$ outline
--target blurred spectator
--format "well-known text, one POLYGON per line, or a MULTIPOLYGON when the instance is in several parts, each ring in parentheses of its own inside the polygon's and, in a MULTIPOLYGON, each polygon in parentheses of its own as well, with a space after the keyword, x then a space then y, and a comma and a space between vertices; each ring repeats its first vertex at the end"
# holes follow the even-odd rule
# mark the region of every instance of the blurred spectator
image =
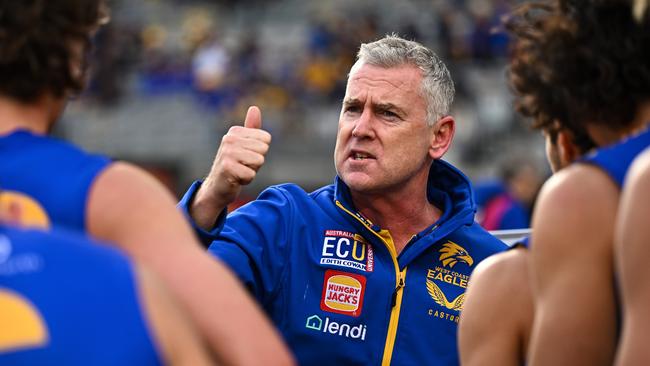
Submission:
POLYGON ((535 165, 530 161, 522 159, 511 159, 502 164, 499 180, 479 182, 475 185, 475 197, 479 210, 477 217, 478 222, 487 230, 502 230, 528 228, 530 224, 530 214, 538 191, 544 178, 539 174, 535 165))
POLYGON ((228 72, 228 68, 230 60, 230 55, 220 41, 216 33, 207 34, 199 45, 194 55, 192 62, 192 74, 194 78, 194 82, 195 86, 199 91, 208 92, 216 91, 221 87, 228 72))

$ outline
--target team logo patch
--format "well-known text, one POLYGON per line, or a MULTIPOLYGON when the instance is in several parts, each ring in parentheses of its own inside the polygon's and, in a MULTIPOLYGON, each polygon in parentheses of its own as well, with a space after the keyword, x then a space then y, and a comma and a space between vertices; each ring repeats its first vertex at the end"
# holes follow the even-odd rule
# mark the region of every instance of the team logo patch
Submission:
POLYGON ((464 292, 467 287, 469 279, 469 271, 474 263, 473 259, 468 252, 460 245, 451 241, 446 241, 438 251, 438 265, 431 269, 427 269, 426 282, 426 290, 432 299, 434 303, 443 308, 430 308, 428 312, 430 316, 458 323, 459 317, 458 312, 462 311, 465 299, 465 294, 464 292), (462 290, 458 295, 458 289, 454 290, 448 286, 451 285, 462 290), (462 262, 466 265, 457 265, 462 262))
POLYGON ((49 337, 48 328, 43 316, 36 307, 30 300, 15 292, 4 289, 0 289, 0 324, 4 324, 0 330, 0 354, 6 352, 12 352, 18 349, 31 349, 44 347, 48 343, 49 337))
POLYGON ((45 210, 36 200, 29 196, 19 192, 11 191, 4 191, 0 193, 0 212, 5 220, 13 225, 32 228, 47 229, 51 226, 50 220, 45 210))
POLYGON ((334 270, 327 270, 325 273, 321 303, 321 310, 336 313, 358 317, 361 313, 366 283, 366 278, 361 275, 342 272, 334 270))
POLYGON ((462 262, 467 264, 472 267, 473 263, 473 259, 464 248, 453 242, 449 241, 443 245, 439 252, 441 253, 439 259, 442 263, 444 267, 453 268, 458 262, 462 262))
POLYGON ((427 279, 426 284, 428 292, 432 298, 437 304, 445 307, 450 310, 461 311, 463 307, 465 299, 465 292, 456 297, 453 301, 449 301, 446 297, 443 291, 431 280, 427 279))
POLYGON ((320 264, 350 268, 368 272, 372 272, 374 268, 374 253, 371 245, 365 241, 361 235, 341 230, 326 230, 323 243, 320 264))

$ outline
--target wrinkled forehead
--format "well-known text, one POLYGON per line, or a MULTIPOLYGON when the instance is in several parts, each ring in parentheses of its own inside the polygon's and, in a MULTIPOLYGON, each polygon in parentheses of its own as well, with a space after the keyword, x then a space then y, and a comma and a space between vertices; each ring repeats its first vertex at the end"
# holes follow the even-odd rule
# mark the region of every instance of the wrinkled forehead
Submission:
POLYGON ((352 98, 361 100, 370 97, 394 100, 415 101, 415 99, 421 98, 422 78, 421 71, 415 66, 406 64, 388 68, 357 62, 351 69, 348 79, 345 98, 348 99, 352 98))

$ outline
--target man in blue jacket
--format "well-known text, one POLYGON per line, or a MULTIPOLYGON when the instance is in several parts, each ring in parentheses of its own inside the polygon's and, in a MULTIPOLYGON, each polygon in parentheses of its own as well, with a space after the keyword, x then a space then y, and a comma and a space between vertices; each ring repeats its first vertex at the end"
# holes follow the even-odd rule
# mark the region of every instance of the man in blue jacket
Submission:
POLYGON ((255 296, 283 334, 301 364, 318 365, 384 364, 457 365, 456 331, 468 278, 475 265, 487 256, 505 249, 504 244, 490 235, 474 222, 475 207, 470 182, 462 173, 441 159, 450 146, 455 130, 454 118, 448 115, 454 92, 453 82, 445 65, 432 51, 415 42, 390 36, 361 46, 357 61, 351 69, 341 111, 334 157, 338 175, 333 183, 309 194, 291 183, 268 188, 257 199, 225 217, 225 206, 236 198, 242 185, 250 183, 263 163, 272 136, 261 129, 261 116, 258 107, 250 107, 243 127, 234 127, 224 136, 210 173, 203 183, 195 182, 180 204, 194 220, 198 232, 205 242, 211 242, 210 252, 228 264, 255 296))

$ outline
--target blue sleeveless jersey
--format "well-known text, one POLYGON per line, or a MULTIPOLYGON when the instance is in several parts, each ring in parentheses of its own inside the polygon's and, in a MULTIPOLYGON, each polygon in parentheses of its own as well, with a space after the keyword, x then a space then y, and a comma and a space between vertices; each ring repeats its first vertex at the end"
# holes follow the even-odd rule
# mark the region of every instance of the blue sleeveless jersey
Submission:
POLYGON ((623 186, 626 174, 632 162, 646 147, 650 146, 650 129, 647 129, 642 132, 612 145, 600 148, 593 153, 581 159, 581 162, 595 165, 607 173, 619 187, 623 186))
POLYGON ((161 364, 143 317, 130 263, 116 251, 69 233, 56 232, 26 231, 0 226, 0 366, 27 365, 157 365, 161 364))
POLYGON ((51 137, 38 135, 24 130, 18 130, 8 135, 0 136, 0 176, 0 203, 4 209, 15 210, 13 217, 20 216, 22 224, 26 226, 49 227, 53 225, 84 232, 86 231, 86 209, 89 190, 96 176, 110 164, 110 160, 102 156, 89 154, 68 143, 51 137))
MULTIPOLYGON (((593 153, 582 159, 581 162, 591 164, 598 167, 607 173, 617 185, 619 189, 624 186, 626 174, 635 158, 645 150, 650 144, 650 128, 646 128, 644 131, 632 136, 612 145, 600 148, 593 153)), ((620 294, 616 296, 617 304, 617 320, 619 335, 620 336, 621 313, 620 294)), ((617 281, 614 281, 616 291, 618 294, 618 288, 617 281)))

